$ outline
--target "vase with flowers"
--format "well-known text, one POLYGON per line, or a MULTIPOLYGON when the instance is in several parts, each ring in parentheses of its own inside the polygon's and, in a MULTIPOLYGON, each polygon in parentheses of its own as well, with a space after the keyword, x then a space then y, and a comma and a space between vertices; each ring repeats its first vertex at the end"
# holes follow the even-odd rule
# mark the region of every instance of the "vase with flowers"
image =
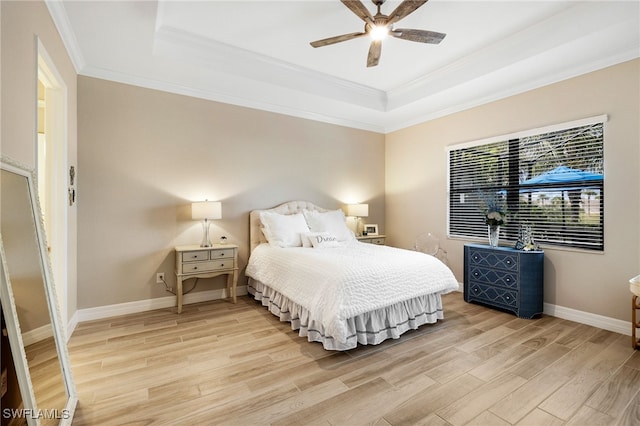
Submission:
POLYGON ((499 241, 500 227, 506 223, 507 212, 501 197, 496 194, 492 194, 488 196, 485 195, 481 196, 484 202, 483 214, 485 223, 488 228, 489 245, 493 247, 498 246, 499 241))

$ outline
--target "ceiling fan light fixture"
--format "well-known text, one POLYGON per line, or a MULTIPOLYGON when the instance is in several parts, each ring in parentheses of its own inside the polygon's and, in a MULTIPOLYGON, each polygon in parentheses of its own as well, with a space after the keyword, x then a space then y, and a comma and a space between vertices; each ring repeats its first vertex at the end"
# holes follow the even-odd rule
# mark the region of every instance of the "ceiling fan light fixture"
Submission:
POLYGON ((417 29, 394 29, 395 24, 425 4, 429 0, 404 0, 388 15, 381 13, 381 7, 385 0, 372 0, 377 9, 377 13, 373 16, 361 0, 340 0, 344 5, 364 22, 364 31, 340 35, 314 41, 310 43, 312 47, 316 48, 367 36, 372 39, 367 58, 367 67, 373 67, 378 65, 380 58, 382 42, 386 37, 390 35, 398 39, 421 43, 439 44, 447 34, 417 29))
POLYGON ((370 37, 374 40, 382 40, 386 38, 389 34, 390 30, 388 26, 386 25, 374 25, 371 29, 369 35, 370 33, 370 37))

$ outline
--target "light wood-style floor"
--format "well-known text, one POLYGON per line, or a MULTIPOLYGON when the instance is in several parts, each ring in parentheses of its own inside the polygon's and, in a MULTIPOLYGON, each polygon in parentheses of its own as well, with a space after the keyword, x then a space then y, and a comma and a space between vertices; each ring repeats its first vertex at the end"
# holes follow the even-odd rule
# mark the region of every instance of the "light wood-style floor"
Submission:
POLYGON ((631 348, 631 337, 552 317, 526 320, 498 311, 464 302, 460 292, 444 296, 445 320, 405 334, 403 338, 346 352, 328 352, 320 344, 307 342, 250 297, 239 297, 237 305, 220 301, 185 306, 182 315, 166 309, 79 324, 68 344, 80 401, 73 425, 243 425, 247 424, 299 425, 537 425, 640 425, 640 352, 631 348))

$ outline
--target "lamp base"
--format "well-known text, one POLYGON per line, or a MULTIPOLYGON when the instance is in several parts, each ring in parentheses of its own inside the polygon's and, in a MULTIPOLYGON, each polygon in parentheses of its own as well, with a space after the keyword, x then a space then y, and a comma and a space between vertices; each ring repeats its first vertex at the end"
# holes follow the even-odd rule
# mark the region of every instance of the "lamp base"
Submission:
POLYGON ((202 223, 203 231, 203 238, 200 247, 212 247, 212 244, 209 237, 209 230, 210 222, 206 219, 204 219, 202 223))

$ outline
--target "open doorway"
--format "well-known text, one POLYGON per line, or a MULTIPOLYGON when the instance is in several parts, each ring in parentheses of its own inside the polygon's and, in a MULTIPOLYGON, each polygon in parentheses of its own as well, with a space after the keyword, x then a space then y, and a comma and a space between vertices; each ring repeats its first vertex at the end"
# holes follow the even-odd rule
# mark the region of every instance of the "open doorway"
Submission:
POLYGON ((63 323, 68 324, 67 302, 68 298, 68 208, 69 204, 68 189, 67 130, 67 90, 50 57, 38 39, 37 100, 37 150, 36 169, 38 190, 44 221, 44 225, 54 280, 63 323))

